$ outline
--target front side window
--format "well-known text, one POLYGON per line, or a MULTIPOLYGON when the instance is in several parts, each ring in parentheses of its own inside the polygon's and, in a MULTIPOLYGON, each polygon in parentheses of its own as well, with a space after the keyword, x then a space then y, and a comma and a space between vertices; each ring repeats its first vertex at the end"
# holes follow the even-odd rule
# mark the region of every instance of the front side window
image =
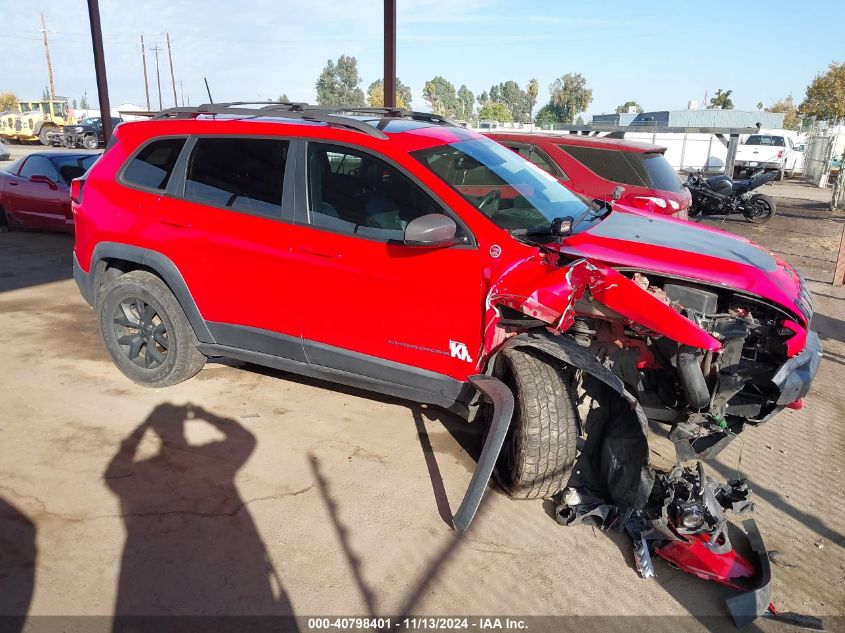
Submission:
POLYGON ((41 156, 31 156, 24 164, 19 175, 23 178, 28 178, 35 175, 45 176, 54 182, 59 182, 59 175, 54 165, 48 158, 41 156))
POLYGON ((443 213, 442 208, 415 183, 393 166, 365 152, 350 148, 319 143, 308 143, 308 190, 311 223, 316 226, 376 239, 403 240, 405 227, 415 218, 432 213, 443 213))
POLYGON ((511 149, 527 160, 535 164, 548 173, 568 181, 568 179, 560 168, 552 163, 545 153, 536 146, 519 143, 505 142, 501 142, 501 144, 511 149))
POLYGON ((199 138, 196 142, 188 162, 184 196, 189 200, 269 217, 280 217, 281 211, 284 179, 289 143, 285 140, 231 137, 227 138, 199 138))
POLYGON ((576 223, 591 211, 585 203, 542 169, 501 145, 489 139, 473 139, 413 152, 416 158, 498 226, 515 233, 547 233, 553 219, 571 217, 576 223))
POLYGON ((148 189, 164 191, 166 188, 173 170, 186 139, 182 138, 169 138, 155 141, 148 144, 131 159, 123 174, 123 180, 129 184, 148 189))

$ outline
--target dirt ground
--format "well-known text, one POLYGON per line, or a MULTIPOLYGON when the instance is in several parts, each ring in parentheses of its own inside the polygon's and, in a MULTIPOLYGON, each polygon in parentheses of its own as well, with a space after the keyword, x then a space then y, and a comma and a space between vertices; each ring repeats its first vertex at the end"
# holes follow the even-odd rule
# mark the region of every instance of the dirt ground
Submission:
MULTIPOLYGON (((618 534, 558 526, 542 501, 513 501, 492 488, 468 536, 459 540, 447 524, 466 490, 481 440, 479 430, 440 410, 255 367, 210 363, 194 380, 166 389, 147 390, 130 382, 113 367, 98 338, 93 314, 70 279, 71 237, 33 233, 0 233, 0 535, 0 611, 45 615, 110 616, 115 613, 355 615, 550 615, 681 616, 613 620, 627 630, 730 630, 723 599, 733 592, 657 563, 657 579, 641 580, 633 567, 630 540, 618 534), (34 571, 34 592, 29 602, 26 587, 34 571)), ((707 469, 721 478, 746 473, 757 500, 755 518, 769 549, 780 552, 774 572, 774 601, 779 609, 822 618, 828 630, 842 629, 845 612, 845 505, 843 499, 845 375, 845 289, 828 285, 843 218, 831 217, 814 202, 781 198, 779 217, 763 228, 729 220, 723 228, 738 230, 797 263, 809 278, 817 300, 815 323, 825 346, 825 358, 803 411, 786 411, 769 423, 748 431, 707 469)), ((744 630, 781 630, 783 626, 762 619, 744 630)), ((86 621, 92 629, 111 630, 109 617, 86 621)), ((657 461, 667 448, 658 437, 652 446, 657 461)))

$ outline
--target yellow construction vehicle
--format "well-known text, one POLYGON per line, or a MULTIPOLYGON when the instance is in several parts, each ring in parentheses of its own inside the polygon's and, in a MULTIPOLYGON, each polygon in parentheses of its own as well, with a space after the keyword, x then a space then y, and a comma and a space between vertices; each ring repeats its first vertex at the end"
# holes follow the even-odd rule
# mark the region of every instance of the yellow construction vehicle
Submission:
POLYGON ((23 142, 30 141, 39 141, 44 145, 52 145, 55 139, 60 137, 62 132, 62 126, 76 123, 70 118, 67 100, 27 101, 18 102, 19 110, 14 121, 14 129, 9 132, 10 139, 23 142))
POLYGON ((20 112, 19 105, 16 104, 14 109, 0 112, 0 139, 7 142, 12 142, 16 141, 15 132, 15 123, 19 116, 20 112))

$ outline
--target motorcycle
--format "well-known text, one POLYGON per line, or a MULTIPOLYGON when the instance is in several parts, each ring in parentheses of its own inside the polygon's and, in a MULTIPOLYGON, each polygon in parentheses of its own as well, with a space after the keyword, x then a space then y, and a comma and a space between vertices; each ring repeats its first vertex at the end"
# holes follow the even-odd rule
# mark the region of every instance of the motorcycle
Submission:
POLYGON ((774 200, 769 196, 753 191, 777 178, 777 173, 760 170, 747 179, 734 180, 725 175, 706 177, 700 172, 690 173, 684 183, 692 195, 692 202, 688 214, 690 218, 703 214, 708 215, 726 215, 740 213, 751 223, 765 223, 775 216, 776 208, 774 200))

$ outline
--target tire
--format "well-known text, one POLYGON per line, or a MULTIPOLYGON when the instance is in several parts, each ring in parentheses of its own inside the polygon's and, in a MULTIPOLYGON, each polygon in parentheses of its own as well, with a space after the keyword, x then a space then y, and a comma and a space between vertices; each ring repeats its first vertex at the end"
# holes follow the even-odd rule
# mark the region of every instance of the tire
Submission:
POLYGON ((514 393, 516 402, 514 416, 497 465, 496 480, 511 497, 526 499, 550 497, 564 487, 576 456, 576 444, 579 427, 574 397, 563 368, 559 366, 559 362, 533 350, 509 349, 502 354, 507 373, 504 379, 514 393))
POLYGON ((55 128, 51 126, 43 126, 39 133, 39 140, 42 145, 47 146, 51 146, 52 142, 47 135, 55 130, 55 128))
POLYGON ((778 182, 783 181, 785 176, 785 173, 783 169, 781 169, 777 171, 777 175, 775 179, 778 182))
POLYGON ((136 383, 150 387, 164 387, 174 385, 195 376, 205 364, 206 358, 198 349, 196 336, 176 298, 161 279, 146 271, 132 271, 111 280, 103 289, 97 303, 100 336, 113 361, 120 371, 136 383))
POLYGON ((83 138, 82 145, 85 149, 93 150, 97 149, 99 145, 98 139, 97 139, 96 135, 90 135, 83 138))
POLYGON ((755 194, 746 202, 743 208, 743 215, 748 222, 759 224, 768 222, 776 215, 776 206, 774 200, 769 196, 762 194, 755 194))

